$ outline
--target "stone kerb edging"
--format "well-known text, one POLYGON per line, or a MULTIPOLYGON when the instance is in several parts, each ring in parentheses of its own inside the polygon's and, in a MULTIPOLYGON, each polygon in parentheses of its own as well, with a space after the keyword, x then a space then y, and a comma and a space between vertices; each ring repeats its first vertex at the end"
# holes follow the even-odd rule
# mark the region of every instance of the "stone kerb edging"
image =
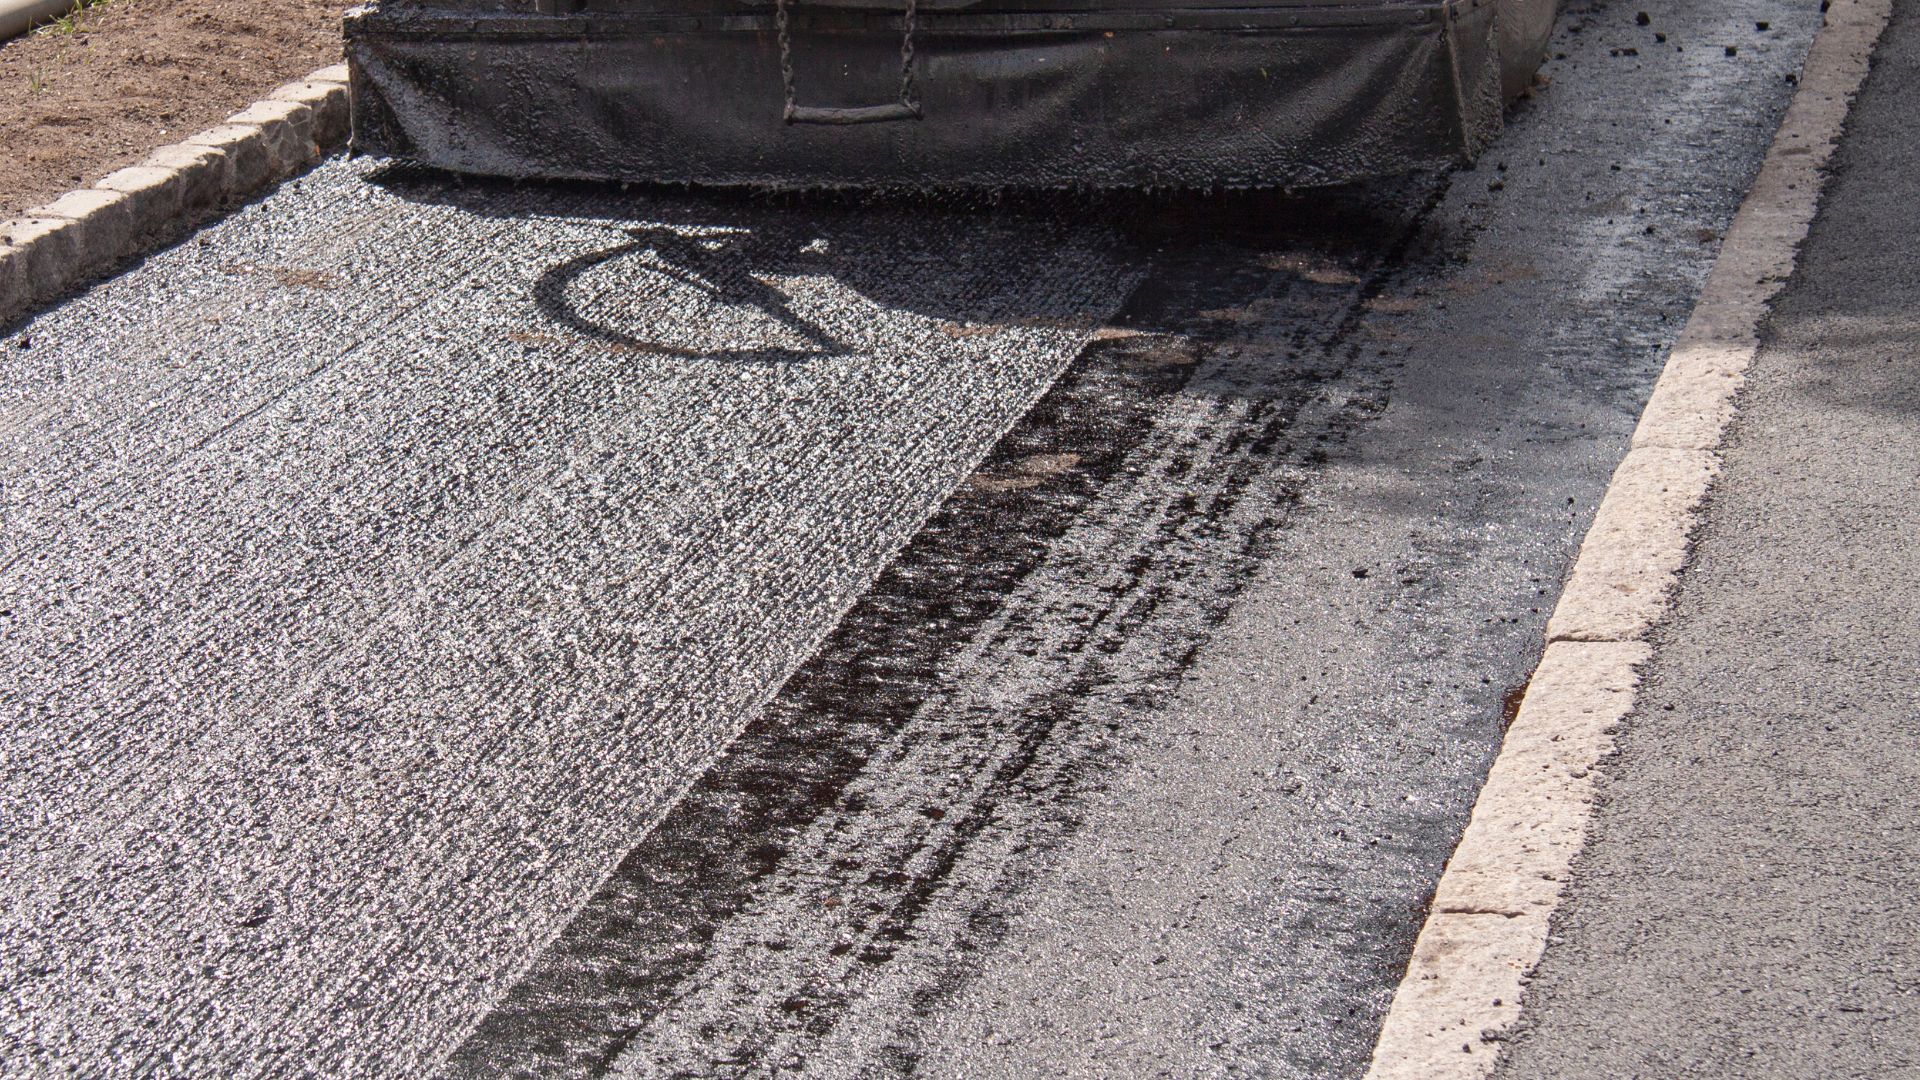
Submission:
POLYGON ((1824 168, 1840 137, 1852 97, 1865 79, 1872 49, 1891 14, 1891 0, 1832 0, 1786 116, 1729 231, 1689 322, 1679 337, 1587 535, 1547 628, 1547 646, 1436 894, 1373 1053, 1368 1080, 1478 1080, 1493 1071, 1504 1036, 1521 1017, 1525 982, 1546 948, 1549 925, 1587 832, 1596 794, 1595 769, 1612 748, 1614 732, 1632 709, 1650 632, 1668 613, 1704 498, 1720 464, 1719 448, 1758 345, 1759 326, 1774 295, 1788 279, 1816 209, 1824 168))
POLYGON ((0 222, 0 325, 69 291, 129 257, 173 239, 217 211, 315 163, 324 154, 345 144, 349 125, 347 67, 343 64, 327 67, 284 86, 215 127, 173 145, 161 147, 140 164, 108 174, 91 187, 75 190, 16 219, 0 222))

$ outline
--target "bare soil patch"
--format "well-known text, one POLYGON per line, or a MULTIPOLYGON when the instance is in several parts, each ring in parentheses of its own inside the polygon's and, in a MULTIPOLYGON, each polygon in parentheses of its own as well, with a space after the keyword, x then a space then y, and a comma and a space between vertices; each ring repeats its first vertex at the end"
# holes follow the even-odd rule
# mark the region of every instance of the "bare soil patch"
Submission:
POLYGON ((0 220, 142 159, 153 149, 209 127, 284 83, 340 59, 340 20, 348 5, 338 0, 110 0, 57 25, 0 44, 0 220))

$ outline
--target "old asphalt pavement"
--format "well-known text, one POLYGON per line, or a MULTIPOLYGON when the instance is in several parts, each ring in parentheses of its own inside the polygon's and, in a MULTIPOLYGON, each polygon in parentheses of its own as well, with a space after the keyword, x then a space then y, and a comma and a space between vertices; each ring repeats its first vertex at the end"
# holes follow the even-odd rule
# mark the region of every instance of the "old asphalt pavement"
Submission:
POLYGON ((0 1058, 23 1075, 971 1075, 1357 1076, 1578 540, 1784 106, 1819 13, 1766 0, 1567 5, 1540 92, 1476 169, 1314 197, 862 203, 470 183, 339 159, 0 336, 0 1058))
POLYGON ((1602 775, 1604 797, 1590 845, 1529 996, 1525 1024, 1499 1074, 1512 1080, 1651 1078, 1920 1078, 1920 644, 1920 249, 1920 114, 1920 4, 1900 2, 1879 46, 1796 273, 1776 303, 1673 618, 1659 635, 1645 691, 1602 775))

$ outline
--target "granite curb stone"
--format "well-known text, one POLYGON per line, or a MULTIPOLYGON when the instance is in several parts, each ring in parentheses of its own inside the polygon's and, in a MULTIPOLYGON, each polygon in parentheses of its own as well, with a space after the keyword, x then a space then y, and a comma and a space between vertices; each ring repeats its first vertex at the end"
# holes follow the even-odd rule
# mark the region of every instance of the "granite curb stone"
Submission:
POLYGON ((66 293, 138 253, 176 238, 218 211, 316 163, 321 156, 344 145, 348 134, 349 103, 346 66, 338 63, 284 85, 216 127, 156 150, 138 165, 122 169, 0 225, 0 326, 66 293))
POLYGON ((1831 0, 1786 115, 1735 219, 1688 323, 1678 338, 1574 563, 1547 627, 1547 647, 1476 802, 1467 829, 1436 886, 1435 899, 1376 1042, 1366 1080, 1480 1080, 1494 1071, 1504 1039, 1523 1020, 1527 979, 1541 958, 1572 867, 1585 842, 1613 732, 1634 708, 1640 668, 1650 657, 1649 633, 1666 618, 1690 553, 1691 537, 1720 463, 1719 450, 1772 300, 1791 275, 1817 207, 1825 165, 1838 144, 1852 100, 1864 82, 1874 45, 1891 17, 1891 0, 1831 0))

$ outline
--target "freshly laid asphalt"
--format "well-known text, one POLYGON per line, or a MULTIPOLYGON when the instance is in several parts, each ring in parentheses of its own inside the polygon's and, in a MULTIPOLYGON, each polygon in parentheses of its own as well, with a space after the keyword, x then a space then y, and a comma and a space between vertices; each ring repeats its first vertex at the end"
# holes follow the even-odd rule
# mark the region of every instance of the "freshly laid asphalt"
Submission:
POLYGON ((1537 644, 1555 586, 1770 135, 1818 15, 1749 0, 1569 10, 1542 91, 1477 169, 1365 191, 1310 197, 829 203, 452 182, 362 162, 334 162, 0 339, 0 1052, 13 1072, 63 1075, 659 1075, 869 1074, 1354 1076, 1537 644))
POLYGON ((1920 1076, 1920 692, 1920 276, 1920 115, 1920 4, 1900 2, 1879 46, 1794 277, 1776 302, 1674 616, 1660 634, 1641 704, 1624 725, 1617 758, 1608 764, 1594 834, 1527 999, 1526 1028, 1510 1046, 1501 1076, 1518 1078, 1895 1078, 1920 1076))

